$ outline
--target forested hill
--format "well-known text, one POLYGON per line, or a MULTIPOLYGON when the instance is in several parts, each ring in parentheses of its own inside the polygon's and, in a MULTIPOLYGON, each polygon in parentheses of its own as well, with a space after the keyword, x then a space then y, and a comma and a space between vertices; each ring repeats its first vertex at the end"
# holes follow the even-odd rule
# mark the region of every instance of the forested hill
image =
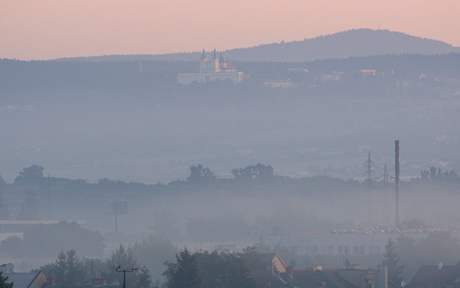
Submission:
POLYGON ((459 51, 459 49, 447 43, 430 39, 416 37, 403 33, 384 30, 357 29, 304 40, 300 41, 275 43, 257 46, 249 48, 238 49, 227 51, 231 58, 246 61, 267 61, 296 62, 336 58, 361 57, 365 56, 386 55, 405 55, 410 54, 429 55, 444 54, 459 51))
MULTIPOLYGON (((403 33, 385 30, 355 29, 312 38, 308 38, 298 41, 283 41, 275 43, 262 44, 256 46, 225 50, 225 55, 229 58, 235 61, 289 62, 300 62, 336 58, 360 57, 382 55, 405 55, 409 54, 428 55, 436 55, 456 52, 460 52, 460 48, 441 41, 413 36, 403 33)), ((176 53, 157 55, 113 55, 77 58, 73 58, 73 60, 97 61, 137 61, 152 60, 175 61, 198 61, 200 56, 200 51, 193 52, 176 53)), ((68 58, 63 60, 72 60, 72 58, 68 58)))
MULTIPOLYGON (((177 88, 176 76, 179 72, 193 72, 198 70, 198 63, 190 61, 120 61, 96 62, 75 60, 71 61, 28 61, 0 60, 0 104, 12 104, 34 102, 40 102, 40 97, 35 95, 45 94, 49 97, 56 95, 60 98, 75 95, 97 94, 116 95, 133 95, 145 93, 150 94, 156 91, 165 91, 169 94, 174 92, 170 88, 177 88)), ((236 62, 235 66, 250 77, 243 87, 260 87, 266 81, 282 79, 289 79, 303 82, 318 79, 329 73, 342 72, 349 75, 357 73, 360 69, 371 68, 388 75, 398 73, 402 77, 418 77, 421 73, 452 78, 456 78, 460 73, 460 54, 450 54, 435 56, 417 56, 413 55, 399 56, 374 56, 344 59, 319 60, 310 62, 296 63, 250 62, 236 62), (308 74, 300 75, 299 71, 308 71, 308 74)))

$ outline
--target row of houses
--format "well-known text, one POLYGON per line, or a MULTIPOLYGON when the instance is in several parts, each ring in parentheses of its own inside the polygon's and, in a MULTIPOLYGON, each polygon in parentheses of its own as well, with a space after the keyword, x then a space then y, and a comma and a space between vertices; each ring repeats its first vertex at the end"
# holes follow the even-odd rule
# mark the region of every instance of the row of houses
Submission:
MULTIPOLYGON (((389 287, 388 276, 388 270, 385 266, 374 269, 345 268, 341 269, 325 269, 319 266, 303 269, 295 269, 288 266, 282 257, 275 255, 262 255, 262 258, 271 259, 271 263, 267 263, 271 272, 269 277, 259 272, 254 274, 257 288, 399 288, 397 287, 389 287)), ((442 265, 422 266, 407 285, 401 282, 401 288, 456 288, 460 287, 460 263, 455 265, 442 265)), ((13 288, 44 288, 50 284, 46 275, 41 271, 22 273, 14 272, 14 266, 11 264, 0 265, 0 272, 7 277, 9 282, 13 283, 13 288)))
MULTIPOLYGON (((295 288, 399 288, 389 286, 389 270, 385 267, 381 266, 375 269, 343 268, 345 269, 324 269, 321 267, 312 267, 308 269, 290 269, 284 260, 280 257, 275 255, 272 259, 272 263, 273 281, 270 282, 269 288, 288 288, 286 287, 295 288)), ((407 284, 401 282, 401 288, 460 288, 460 263, 455 265, 430 265, 422 266, 407 284)))

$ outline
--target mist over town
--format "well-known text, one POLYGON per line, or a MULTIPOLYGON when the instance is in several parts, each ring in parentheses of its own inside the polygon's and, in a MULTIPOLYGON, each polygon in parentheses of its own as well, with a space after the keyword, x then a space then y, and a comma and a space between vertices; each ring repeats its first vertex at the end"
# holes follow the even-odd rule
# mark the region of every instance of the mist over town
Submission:
MULTIPOLYGON (((85 56, 55 38, 49 38, 59 53, 51 53, 49 43, 18 49, 17 35, 8 39, 0 54, 0 288, 405 288, 458 288, 460 276, 460 153, 459 113, 460 109, 460 46, 454 38, 446 40, 368 25, 373 28, 349 28, 287 41, 267 42, 222 48, 226 40, 204 36, 202 48, 190 50, 197 40, 184 35, 184 45, 159 53, 131 53, 129 49, 106 55, 113 30, 109 29, 104 50, 97 42, 84 44, 102 53, 85 56)), ((23 4, 8 4, 5 21, 20 35, 35 31, 30 23, 16 30, 14 16, 23 4)), ((88 31, 78 11, 70 15, 82 23, 81 31, 88 31)), ((269 2, 266 7, 285 9, 284 4, 269 2)), ((158 47, 172 43, 160 37, 158 47)), ((202 11, 212 11, 211 7, 198 3, 202 11)), ((400 11, 398 15, 409 17, 413 11, 400 11)), ((46 3, 39 9, 51 9, 55 4, 46 3)), ((126 25, 120 36, 135 28, 126 25)), ((267 10, 257 19, 263 25, 267 10)), ((117 15, 111 6, 106 15, 117 15)), ((186 25, 184 20, 174 20, 177 25, 186 25)), ((192 22, 189 34, 197 33, 192 22)), ((206 14, 201 20, 213 24, 206 14)), ((220 34, 234 37, 230 30, 220 34)), ((453 11, 459 7, 447 1, 453 11)), ((60 33, 55 26, 48 33, 60 33)), ((447 28, 443 35, 453 35, 447 28)), ((426 2, 421 9, 430 9, 426 2)))

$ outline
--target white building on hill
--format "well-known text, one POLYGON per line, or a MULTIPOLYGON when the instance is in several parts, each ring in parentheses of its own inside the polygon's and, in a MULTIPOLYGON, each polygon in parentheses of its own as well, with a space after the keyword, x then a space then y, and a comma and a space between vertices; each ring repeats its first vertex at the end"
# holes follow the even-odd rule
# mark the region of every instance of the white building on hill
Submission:
POLYGON ((205 84, 210 82, 221 81, 230 81, 235 84, 242 82, 244 79, 244 73, 236 70, 232 66, 229 62, 225 60, 222 54, 218 54, 215 49, 212 53, 208 53, 203 50, 200 60, 199 72, 187 73, 179 73, 177 76, 177 82, 182 85, 189 85, 195 83, 201 84, 205 84))

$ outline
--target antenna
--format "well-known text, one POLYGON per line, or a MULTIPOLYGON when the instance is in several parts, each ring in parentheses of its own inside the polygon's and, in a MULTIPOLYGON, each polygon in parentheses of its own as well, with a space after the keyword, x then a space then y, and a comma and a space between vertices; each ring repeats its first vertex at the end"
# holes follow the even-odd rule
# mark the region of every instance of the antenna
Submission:
POLYGON ((399 140, 395 140, 394 144, 395 146, 395 226, 398 228, 400 225, 399 204, 399 195, 400 175, 400 144, 399 140))

